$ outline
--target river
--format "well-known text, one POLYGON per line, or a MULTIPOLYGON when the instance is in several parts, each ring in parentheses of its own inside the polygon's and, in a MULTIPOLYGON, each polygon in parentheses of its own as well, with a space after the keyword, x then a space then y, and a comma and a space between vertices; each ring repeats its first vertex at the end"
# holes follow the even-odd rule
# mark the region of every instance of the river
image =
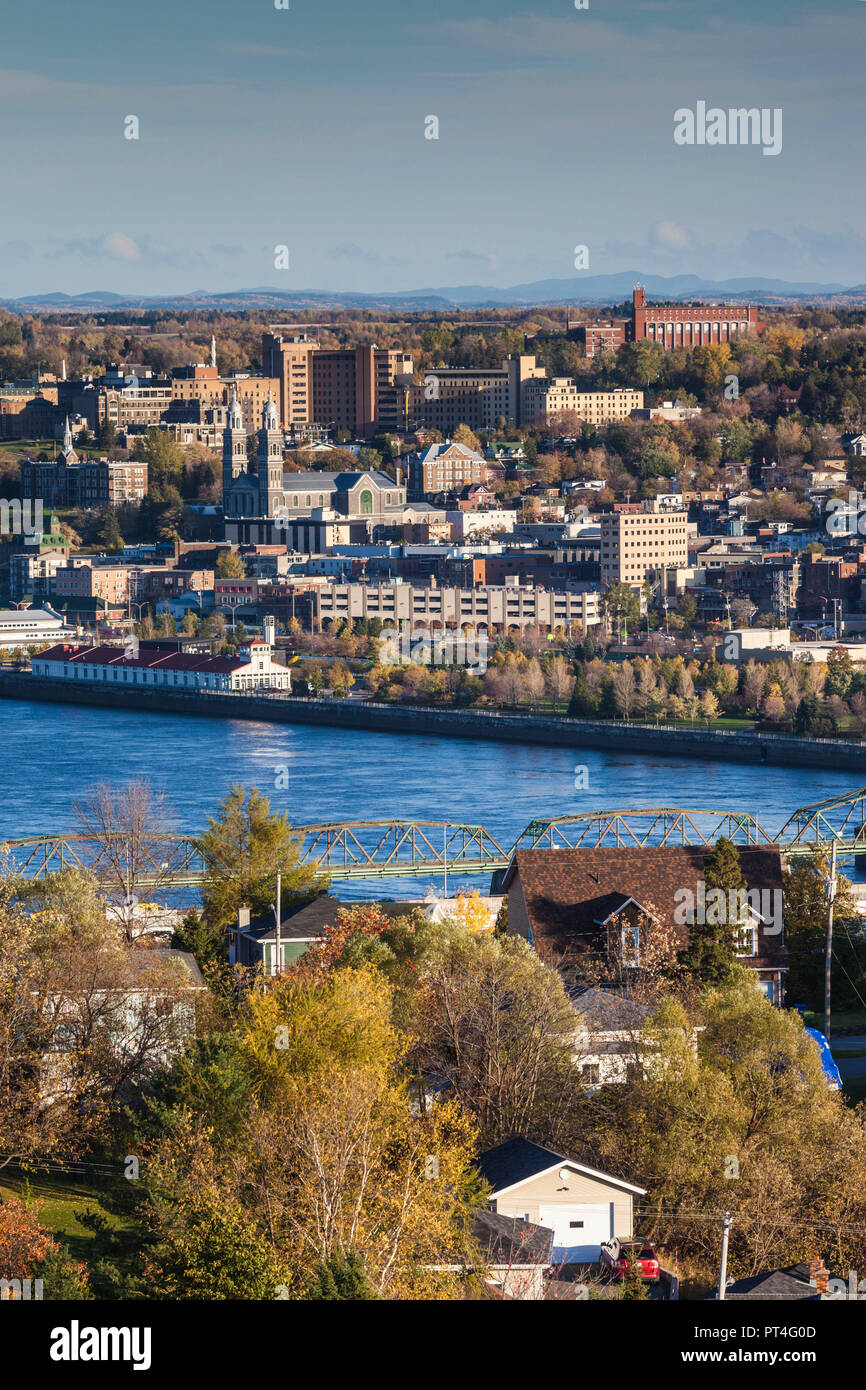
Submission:
MULTIPOLYGON (((177 831, 200 832, 232 783, 258 786, 294 824, 382 818, 445 819, 483 826, 507 849, 532 819, 601 809, 670 806, 751 812, 768 831, 777 831, 796 807, 856 789, 860 777, 833 770, 788 768, 615 752, 378 733, 2 700, 0 709, 6 790, 0 805, 0 838, 75 830, 74 804, 86 787, 101 781, 117 784, 144 777, 167 796, 177 831), (576 779, 575 766, 586 768, 576 779)), ((416 880, 377 880, 374 892, 388 898, 423 896, 429 884, 416 880)), ((335 886, 341 898, 365 896, 366 887, 354 881, 335 886)))

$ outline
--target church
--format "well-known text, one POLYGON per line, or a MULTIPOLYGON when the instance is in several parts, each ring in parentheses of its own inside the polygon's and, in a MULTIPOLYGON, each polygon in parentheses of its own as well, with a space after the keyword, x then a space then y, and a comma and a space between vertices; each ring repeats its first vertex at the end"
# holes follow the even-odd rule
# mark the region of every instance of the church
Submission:
POLYGON ((353 539, 371 539, 375 528, 400 524, 406 500, 406 488, 378 470, 338 472, 314 471, 286 472, 283 459, 284 437, 273 396, 270 392, 263 408, 255 465, 248 464, 246 431, 236 393, 232 396, 223 437, 222 489, 226 539, 237 544, 253 543, 276 544, 291 542, 296 523, 311 522, 322 523, 334 522, 349 526, 353 539))

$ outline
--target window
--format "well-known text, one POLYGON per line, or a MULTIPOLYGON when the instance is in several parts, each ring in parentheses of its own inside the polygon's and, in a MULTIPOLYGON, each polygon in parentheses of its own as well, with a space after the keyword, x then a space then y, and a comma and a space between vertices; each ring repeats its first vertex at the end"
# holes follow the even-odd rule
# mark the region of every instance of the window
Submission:
POLYGON ((635 926, 623 926, 621 930, 622 964, 629 966, 637 966, 639 954, 639 929, 635 926))
POLYGON ((360 493, 360 511, 362 515, 368 515, 372 514, 373 506, 373 499, 371 491, 366 489, 360 493))
POLYGON ((600 1084, 600 1064, 596 1063, 587 1063, 582 1065, 581 1070, 581 1074, 584 1084, 593 1086, 600 1084))
POLYGON ((569 1221, 569 1229, 584 1229, 584 1221, 580 1220, 581 1221, 569 1221))
POLYGON ((738 957, 752 957, 757 955, 757 925, 753 923, 737 924, 736 931, 735 952, 738 957))

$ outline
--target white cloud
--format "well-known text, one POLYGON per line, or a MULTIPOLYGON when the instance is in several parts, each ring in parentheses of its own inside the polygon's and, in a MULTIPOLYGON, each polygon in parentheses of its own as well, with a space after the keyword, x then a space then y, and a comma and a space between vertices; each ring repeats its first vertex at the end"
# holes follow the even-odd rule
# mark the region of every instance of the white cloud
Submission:
POLYGON ((666 249, 675 250, 686 250, 691 248, 692 240, 688 230, 672 220, 665 220, 652 227, 651 239, 666 249))
POLYGON ((139 246, 131 237, 119 232, 105 235, 99 245, 99 249, 102 253, 114 259, 130 262, 140 260, 142 252, 139 246))

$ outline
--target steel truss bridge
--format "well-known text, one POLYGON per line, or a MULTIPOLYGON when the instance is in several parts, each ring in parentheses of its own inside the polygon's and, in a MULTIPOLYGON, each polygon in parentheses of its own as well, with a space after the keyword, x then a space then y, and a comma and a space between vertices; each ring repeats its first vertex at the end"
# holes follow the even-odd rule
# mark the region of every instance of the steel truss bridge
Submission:
MULTIPOLYGON (((580 848, 637 848, 654 846, 687 846, 710 850, 722 835, 745 847, 778 847, 785 856, 805 855, 827 849, 834 840, 841 855, 866 854, 866 788, 796 809, 777 834, 768 833, 753 813, 675 808, 600 810, 532 821, 512 846, 504 847, 482 826, 442 821, 412 820, 364 820, 293 827, 302 840, 302 861, 330 875, 333 881, 485 875, 506 868, 517 850, 580 848)), ((73 869, 89 870, 104 882, 116 875, 117 847, 97 837, 73 834, 25 836, 0 845, 11 871, 33 880, 73 869)), ((136 846, 139 869, 136 875, 136 889, 185 889, 201 884, 206 878, 206 868, 194 837, 166 835, 136 846)))

